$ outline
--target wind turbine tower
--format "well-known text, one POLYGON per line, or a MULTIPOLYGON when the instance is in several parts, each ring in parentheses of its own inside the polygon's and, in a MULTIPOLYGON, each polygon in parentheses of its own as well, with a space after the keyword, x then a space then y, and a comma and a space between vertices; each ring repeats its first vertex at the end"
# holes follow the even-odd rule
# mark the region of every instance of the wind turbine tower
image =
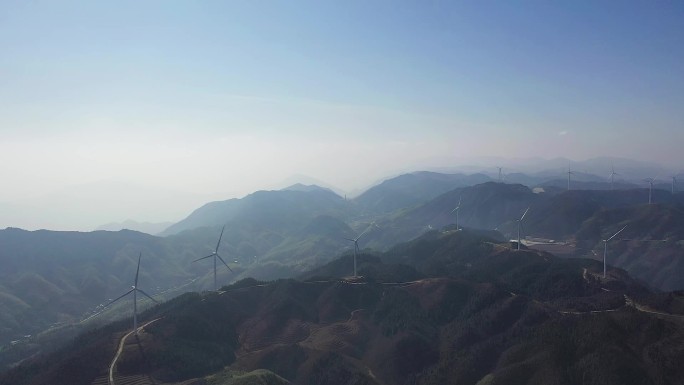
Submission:
POLYGON ((606 263, 607 247, 607 243, 614 238, 624 230, 628 226, 624 226, 623 228, 610 237, 606 239, 603 240, 604 244, 603 263, 603 277, 605 280, 606 276, 606 263))
POLYGON ((502 176, 502 172, 503 168, 501 167, 497 167, 498 169, 498 182, 501 183, 503 182, 502 176))
POLYGON ((524 218, 529 210, 529 207, 528 207, 520 218, 520 219, 517 220, 518 224, 518 228, 517 245, 517 250, 520 250, 521 238, 521 230, 522 222, 524 218))
POLYGON ((372 227, 377 226, 373 221, 360 235, 353 239, 351 238, 343 238, 354 243, 353 269, 353 277, 357 277, 357 255, 359 252, 359 248, 358 243, 359 239, 369 231, 372 227))
POLYGON ((130 290, 124 294, 117 298, 113 300, 103 307, 103 309, 111 305, 117 301, 133 292, 133 329, 136 336, 138 335, 137 318, 137 293, 139 292, 151 300, 156 303, 158 302, 142 290, 138 288, 138 283, 140 264, 141 256, 140 252, 138 261, 134 284, 130 290))
POLYGON ((677 178, 676 176, 672 176, 672 188, 671 192, 674 196, 676 190, 676 186, 677 178))
POLYGON ((615 189, 614 188, 614 178, 615 176, 619 176, 621 174, 616 173, 613 166, 611 166, 611 172, 609 177, 610 179, 611 186, 611 190, 615 189))
POLYGON ((214 291, 218 290, 217 289, 217 258, 232 272, 232 270, 218 253, 223 233, 225 229, 225 225, 224 225, 221 232, 220 236, 215 249, 211 254, 205 257, 200 258, 193 261, 194 262, 213 257, 213 261, 214 265, 213 269, 214 275, 214 291))
POLYGON ((567 181, 567 189, 569 192, 570 188, 571 175, 574 175, 574 172, 571 171, 570 166, 568 166, 568 170, 567 172, 568 176, 567 181))
POLYGON ((456 231, 460 230, 459 229, 458 220, 458 215, 461 204, 461 200, 462 196, 461 197, 460 195, 459 200, 457 207, 452 210, 452 213, 456 212, 456 231))
POLYGON ((643 180, 648 183, 649 183, 649 196, 648 203, 651 204, 652 204, 652 193, 653 183, 654 183, 656 179, 654 178, 648 178, 643 180))

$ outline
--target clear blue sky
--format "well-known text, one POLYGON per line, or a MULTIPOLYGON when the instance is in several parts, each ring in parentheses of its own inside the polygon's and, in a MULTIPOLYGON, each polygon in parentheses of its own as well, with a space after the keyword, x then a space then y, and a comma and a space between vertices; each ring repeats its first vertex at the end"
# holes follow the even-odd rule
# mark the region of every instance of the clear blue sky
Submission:
MULTIPOLYGON (((347 189, 359 188, 393 172, 431 166, 450 166, 455 159, 477 156, 588 158, 605 154, 673 164, 683 163, 684 123, 684 3, 677 1, 497 1, 182 1, 3 1, 0 8, 0 171, 5 191, 0 194, 0 204, 26 204, 46 195, 68 196, 75 186, 109 183, 143 186, 153 195, 163 191, 194 195, 171 208, 159 206, 154 212, 117 214, 137 219, 176 220, 207 197, 228 198, 273 185, 293 174, 304 173, 347 189)), ((82 229, 98 221, 127 219, 109 213, 69 226, 82 229)))

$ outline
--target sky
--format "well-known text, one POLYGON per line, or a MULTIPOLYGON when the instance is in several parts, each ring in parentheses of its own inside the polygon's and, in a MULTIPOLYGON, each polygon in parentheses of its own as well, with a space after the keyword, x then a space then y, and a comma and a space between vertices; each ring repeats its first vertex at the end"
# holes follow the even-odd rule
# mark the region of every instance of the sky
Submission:
POLYGON ((599 156, 617 156, 675 166, 684 162, 684 3, 676 1, 354 1, 8 1, 0 2, 0 227, 86 231, 106 223, 131 219, 150 222, 177 221, 208 201, 241 197, 256 190, 277 188, 294 175, 306 175, 348 192, 358 191, 391 175, 433 167, 450 167, 465 159, 487 156, 586 159, 599 156))

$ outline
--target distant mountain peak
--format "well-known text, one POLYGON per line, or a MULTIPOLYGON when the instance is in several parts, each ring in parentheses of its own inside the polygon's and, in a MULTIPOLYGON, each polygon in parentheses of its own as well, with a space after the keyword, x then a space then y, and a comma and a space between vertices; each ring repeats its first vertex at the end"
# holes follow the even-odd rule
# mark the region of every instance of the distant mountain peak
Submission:
POLYGON ((129 219, 122 222, 117 222, 109 223, 98 227, 94 230, 97 231, 102 230, 106 231, 110 231, 131 230, 146 233, 151 235, 155 235, 160 233, 173 224, 172 222, 150 223, 152 222, 138 222, 134 220, 129 219))
POLYGON ((282 189, 282 191, 299 191, 303 192, 322 191, 326 192, 335 193, 330 189, 319 186, 315 184, 307 185, 300 183, 296 183, 294 184, 282 189))

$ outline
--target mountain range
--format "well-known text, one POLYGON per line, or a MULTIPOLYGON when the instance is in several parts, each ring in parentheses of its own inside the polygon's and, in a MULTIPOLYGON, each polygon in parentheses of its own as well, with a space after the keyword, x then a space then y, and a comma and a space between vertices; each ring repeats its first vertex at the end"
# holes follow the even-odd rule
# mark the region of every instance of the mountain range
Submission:
MULTIPOLYGON (((601 263, 588 259, 561 259, 547 253, 531 250, 514 251, 484 233, 451 230, 443 232, 431 231, 409 243, 400 244, 385 253, 360 256, 362 280, 349 281, 342 278, 348 270, 349 258, 342 257, 303 275, 300 280, 257 281, 250 278, 222 288, 220 292, 188 293, 144 312, 141 318, 146 326, 137 339, 131 337, 119 356, 114 379, 119 383, 196 383, 233 384, 241 378, 268 384, 560 384, 596 383, 605 384, 680 384, 683 369, 677 364, 684 355, 684 299, 679 293, 655 294, 618 269, 611 269, 609 279, 600 279, 601 263)), ((35 356, 0 376, 0 384, 104 384, 110 359, 115 356, 116 341, 130 325, 123 321, 84 334, 54 354, 35 356)))
MULTIPOLYGON (((474 263, 470 261, 451 264, 443 261, 428 269, 406 260, 391 260, 386 254, 396 250, 397 243, 419 238, 423 243, 430 237, 456 230, 454 208, 460 203, 458 228, 497 243, 517 237, 517 219, 529 207, 522 229, 523 236, 545 238, 545 243, 527 245, 540 251, 563 247, 563 255, 601 260, 604 239, 626 225, 628 229, 608 247, 608 263, 623 268, 643 285, 658 290, 678 290, 684 288, 684 266, 680 262, 684 236, 683 217, 684 195, 654 188, 652 205, 647 204, 648 188, 611 189, 607 181, 597 189, 568 191, 561 187, 492 182, 484 175, 447 175, 425 172, 402 176, 385 182, 352 199, 345 199, 328 189, 310 185, 294 185, 281 190, 255 192, 243 198, 208 203, 164 231, 164 237, 158 237, 127 230, 117 232, 99 231, 89 233, 38 231, 31 232, 11 228, 0 231, 0 260, 6 268, 0 274, 0 343, 6 347, 13 341, 19 344, 0 350, 0 362, 3 366, 56 346, 81 331, 125 314, 128 310, 123 306, 116 306, 86 325, 74 324, 98 310, 100 305, 126 291, 132 282, 136 256, 142 252, 141 285, 152 294, 167 299, 187 291, 197 291, 214 287, 210 263, 192 261, 213 252, 223 225, 225 230, 219 252, 235 272, 223 268, 218 271, 221 284, 252 277, 263 282, 311 274, 328 277, 341 277, 351 274, 352 239, 375 223, 359 241, 364 257, 382 262, 375 267, 362 263, 360 269, 363 275, 382 281, 408 281, 434 276, 438 270, 454 270, 474 263), (336 260, 342 270, 333 273, 317 270, 336 260)), ((474 277, 451 273, 453 278, 470 280, 474 277)))
POLYGON ((174 224, 171 222, 162 222, 158 223, 144 222, 139 222, 132 220, 128 220, 118 223, 114 222, 103 225, 96 228, 95 231, 109 231, 130 230, 155 235, 160 233, 169 227, 174 224))

